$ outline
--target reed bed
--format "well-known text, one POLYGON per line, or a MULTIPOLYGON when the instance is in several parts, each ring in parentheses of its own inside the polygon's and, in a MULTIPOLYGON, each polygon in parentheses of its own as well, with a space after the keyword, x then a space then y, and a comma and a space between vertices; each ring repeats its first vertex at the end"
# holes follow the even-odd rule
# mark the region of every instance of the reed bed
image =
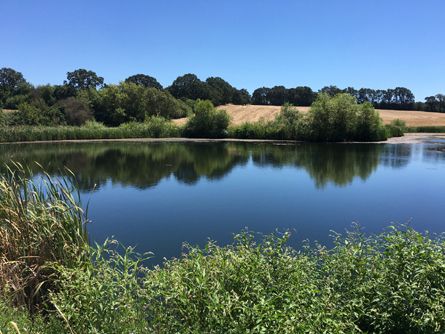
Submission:
POLYGON ((32 311, 44 301, 46 292, 54 286, 55 272, 50 265, 56 263, 69 267, 75 266, 86 254, 88 241, 85 229, 85 217, 83 209, 79 206, 79 202, 70 176, 54 179, 44 172, 34 175, 17 163, 8 167, 6 173, 0 176, 0 288, 13 300, 14 304, 25 306, 32 311))

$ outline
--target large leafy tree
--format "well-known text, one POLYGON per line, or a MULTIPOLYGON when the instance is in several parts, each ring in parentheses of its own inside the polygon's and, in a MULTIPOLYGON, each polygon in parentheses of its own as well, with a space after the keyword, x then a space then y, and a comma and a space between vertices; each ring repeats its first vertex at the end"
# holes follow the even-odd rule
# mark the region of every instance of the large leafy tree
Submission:
POLYGON ((77 90, 88 89, 94 89, 102 87, 104 83, 104 78, 99 76, 94 72, 89 70, 83 69, 78 69, 71 72, 67 72, 67 79, 64 84, 77 90))
POLYGON ((21 73, 11 68, 0 68, 0 105, 11 107, 15 107, 14 105, 8 106, 8 100, 18 95, 22 95, 28 93, 31 87, 29 83, 28 84, 21 73))
POLYGON ((174 80, 172 84, 167 90, 176 98, 189 99, 195 100, 198 99, 210 99, 211 97, 210 90, 207 84, 199 79, 196 75, 192 74, 186 74, 181 76, 174 80))
POLYGON ((233 102, 233 98, 235 93, 236 93, 236 89, 232 86, 226 81, 219 77, 208 77, 206 82, 210 89, 211 99, 214 105, 221 105, 233 102))
POLYGON ((266 87, 262 87, 255 90, 252 95, 252 103, 258 105, 266 105, 270 104, 269 100, 268 99, 268 94, 270 90, 271 89, 266 87))
POLYGON ((138 74, 130 76, 126 80, 125 78, 125 82, 130 83, 132 83, 143 86, 147 88, 155 88, 160 90, 164 88, 162 86, 157 80, 157 79, 148 75, 142 74, 138 74))
POLYGON ((283 105, 287 100, 287 91, 285 87, 283 86, 274 86, 268 91, 267 95, 267 99, 271 105, 283 105))

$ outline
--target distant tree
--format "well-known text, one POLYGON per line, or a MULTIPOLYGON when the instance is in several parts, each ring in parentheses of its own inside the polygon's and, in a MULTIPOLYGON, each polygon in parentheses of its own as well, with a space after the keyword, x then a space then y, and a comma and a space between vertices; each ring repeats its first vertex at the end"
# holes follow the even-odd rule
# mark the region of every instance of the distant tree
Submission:
MULTIPOLYGON (((16 107, 15 103, 9 103, 9 106, 6 100, 13 98, 18 95, 23 95, 28 93, 31 87, 31 85, 26 81, 21 73, 10 68, 0 68, 0 106, 4 106, 10 108, 14 108, 16 107)), ((11 99, 10 102, 15 102, 11 99)))
POLYGON ((123 82, 118 85, 110 85, 98 91, 98 95, 94 103, 94 115, 96 120, 110 126, 117 126, 123 123, 133 121, 141 122, 150 116, 161 116, 165 118, 172 118, 183 117, 191 110, 185 103, 174 98, 170 93, 154 88, 147 88, 141 85, 123 82))
POLYGON ((437 112, 445 112, 445 95, 441 94, 437 94, 434 96, 430 96, 425 98, 425 107, 426 111, 437 112))
POLYGON ((210 99, 211 97, 210 90, 207 84, 199 79, 196 75, 192 74, 186 74, 181 76, 174 80, 172 84, 168 89, 168 90, 174 97, 182 99, 190 99, 194 100, 199 99, 210 99))
POLYGON ((233 99, 235 92, 236 94, 236 89, 232 86, 226 81, 219 77, 210 77, 205 81, 210 88, 210 97, 214 105, 221 105, 229 103, 233 103, 233 99))
POLYGON ((267 95, 267 99, 271 105, 281 106, 282 105, 287 101, 287 91, 285 87, 283 86, 274 86, 268 91, 267 95))
POLYGON ((338 94, 342 93, 342 90, 336 86, 334 85, 330 85, 332 86, 327 86, 323 87, 320 91, 320 93, 324 93, 327 94, 332 97, 338 94))
POLYGON ((239 89, 241 90, 236 90, 234 94, 232 99, 232 103, 239 105, 245 105, 251 103, 251 97, 249 93, 246 89, 239 89))
POLYGON ((252 103, 256 105, 269 105, 270 103, 270 101, 268 99, 268 94, 270 90, 271 89, 266 87, 262 87, 255 90, 252 95, 252 103))
POLYGON ((48 106, 54 105, 57 101, 57 99, 54 94, 55 90, 55 86, 49 85, 43 85, 35 87, 30 91, 29 95, 31 99, 36 99, 40 98, 43 99, 48 106))
POLYGON ((313 90, 309 87, 305 86, 300 86, 295 88, 291 88, 287 90, 287 102, 294 105, 303 106, 309 106, 312 104, 316 97, 316 93, 312 91, 313 90))
POLYGON ((136 74, 125 79, 125 82, 129 83, 128 82, 136 84, 141 85, 147 88, 155 88, 161 90, 163 89, 162 85, 156 80, 156 78, 143 74, 136 74))
POLYGON ((55 85, 54 88, 54 96, 57 101, 65 99, 69 97, 77 96, 76 95, 77 93, 75 88, 71 86, 67 85, 55 85))
POLYGON ((95 72, 84 69, 78 69, 72 72, 67 72, 67 79, 64 84, 77 90, 88 89, 94 89, 102 87, 104 83, 103 77, 98 76, 95 72))

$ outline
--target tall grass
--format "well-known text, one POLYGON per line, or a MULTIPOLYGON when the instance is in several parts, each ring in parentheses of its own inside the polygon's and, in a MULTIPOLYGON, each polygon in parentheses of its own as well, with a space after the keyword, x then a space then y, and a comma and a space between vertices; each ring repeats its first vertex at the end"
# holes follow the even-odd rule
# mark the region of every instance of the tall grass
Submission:
POLYGON ((142 123, 127 123, 115 128, 111 128, 90 123, 83 127, 69 126, 48 127, 42 126, 22 126, 0 127, 0 142, 44 141, 63 140, 96 139, 113 139, 136 138, 148 138, 171 137, 177 137, 181 135, 181 129, 176 126, 171 122, 159 117, 153 117, 142 123))
POLYGON ((24 305, 30 310, 41 304, 48 290, 54 287, 55 275, 49 264, 58 263, 68 267, 75 266, 86 253, 87 238, 84 227, 85 220, 83 210, 78 204, 68 177, 55 180, 43 171, 37 179, 20 165, 17 164, 7 168, 7 173, 0 176, 0 289, 12 298, 15 304, 24 305))
POLYGON ((445 126, 418 126, 416 127, 407 127, 406 131, 409 132, 413 133, 417 132, 422 133, 445 133, 445 126))

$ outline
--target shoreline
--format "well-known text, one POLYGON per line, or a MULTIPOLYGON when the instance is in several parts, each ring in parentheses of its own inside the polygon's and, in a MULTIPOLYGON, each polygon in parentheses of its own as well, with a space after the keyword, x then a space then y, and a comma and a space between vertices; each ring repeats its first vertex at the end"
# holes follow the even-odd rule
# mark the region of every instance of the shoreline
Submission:
MULTIPOLYGON (((209 142, 235 142, 258 143, 268 143, 285 145, 289 145, 297 143, 309 143, 304 141, 282 140, 260 139, 248 139, 226 138, 196 138, 174 137, 169 137, 165 138, 132 138, 110 139, 82 139, 60 140, 30 141, 2 142, 0 145, 17 144, 29 144, 66 143, 111 142, 180 142, 200 142, 204 143, 209 142)), ((445 133, 407 133, 402 137, 392 137, 385 141, 367 142, 326 142, 326 144, 331 144, 335 143, 340 144, 418 144, 438 140, 445 140, 445 133)))

